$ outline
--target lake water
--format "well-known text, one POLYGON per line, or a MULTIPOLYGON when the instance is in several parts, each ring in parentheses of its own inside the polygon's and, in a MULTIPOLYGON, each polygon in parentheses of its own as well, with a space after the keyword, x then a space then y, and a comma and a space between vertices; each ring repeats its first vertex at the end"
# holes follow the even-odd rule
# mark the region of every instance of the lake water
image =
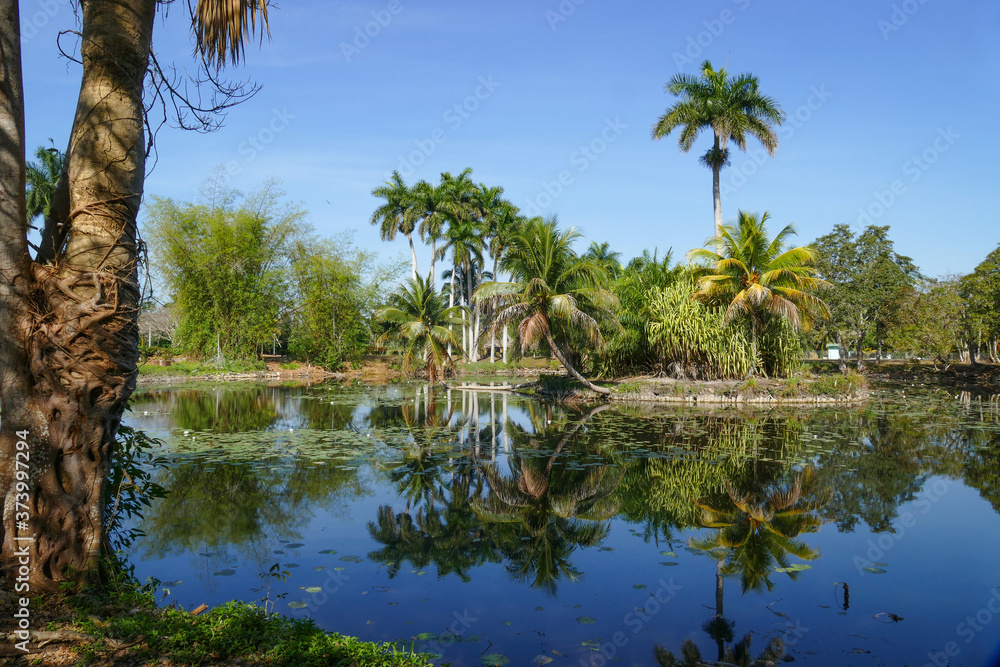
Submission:
POLYGON ((749 635, 754 658, 777 636, 785 641, 785 655, 808 665, 1000 665, 1000 411, 996 400, 919 386, 878 391, 868 407, 763 411, 551 405, 501 393, 443 392, 431 396, 420 386, 358 387, 324 385, 305 388, 247 386, 139 391, 125 422, 161 439, 169 465, 154 474, 172 493, 147 511, 131 555, 139 579, 159 578, 165 603, 194 606, 268 597, 283 614, 311 618, 324 629, 440 654, 439 665, 655 665, 654 645, 679 656, 685 640, 693 641, 705 661, 715 661, 749 635), (266 572, 276 563, 290 576, 266 590, 266 572))

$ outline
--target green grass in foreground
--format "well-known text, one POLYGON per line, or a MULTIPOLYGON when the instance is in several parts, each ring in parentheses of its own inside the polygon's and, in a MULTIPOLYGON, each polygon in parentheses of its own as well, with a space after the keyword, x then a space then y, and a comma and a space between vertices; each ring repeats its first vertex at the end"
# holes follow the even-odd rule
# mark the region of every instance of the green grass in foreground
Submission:
POLYGON ((262 607, 240 602, 231 602, 196 616, 175 607, 157 608, 154 596, 155 584, 140 586, 119 561, 108 558, 104 569, 111 582, 102 590, 86 587, 67 586, 60 594, 61 600, 48 600, 44 604, 50 608, 61 608, 64 601, 71 617, 49 624, 49 628, 69 629, 93 637, 93 641, 84 641, 73 646, 81 665, 98 664, 156 665, 164 657, 173 665, 230 665, 235 663, 300 666, 430 667, 429 657, 388 644, 365 642, 358 639, 324 632, 309 619, 294 619, 275 613, 267 615, 262 607))

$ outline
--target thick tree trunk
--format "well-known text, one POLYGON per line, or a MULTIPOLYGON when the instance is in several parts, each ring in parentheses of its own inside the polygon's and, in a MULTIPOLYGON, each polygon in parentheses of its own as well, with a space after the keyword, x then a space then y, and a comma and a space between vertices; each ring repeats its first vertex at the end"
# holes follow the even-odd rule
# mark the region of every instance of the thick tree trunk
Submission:
POLYGON ((595 385, 576 370, 568 360, 567 356, 561 350, 552 336, 550 331, 546 329, 545 333, 546 339, 552 352, 571 375, 591 390, 604 395, 610 395, 612 390, 595 385))
MULTIPOLYGON (((33 282, 29 315, 20 318, 20 345, 27 358, 28 392, 3 398, 4 429, 9 415, 25 414, 32 471, 27 496, 30 517, 25 531, 17 515, 19 499, 9 486, 4 489, 3 554, 9 558, 14 538, 24 532, 33 534, 28 579, 34 589, 55 589, 59 581, 92 578, 104 541, 104 493, 118 424, 134 385, 138 350, 138 306, 136 217, 142 194, 145 159, 142 95, 156 4, 154 0, 81 0, 83 80, 66 158, 66 210, 69 232, 64 249, 55 247, 54 264, 33 264, 21 279, 33 282)), ((4 438, 1 451, 5 460, 14 443, 4 438)), ((3 359, 5 376, 10 370, 10 358, 3 359)), ((3 53, 4 66, 10 66, 7 52, 3 53)), ((5 260, 12 249, 4 247, 5 260)))

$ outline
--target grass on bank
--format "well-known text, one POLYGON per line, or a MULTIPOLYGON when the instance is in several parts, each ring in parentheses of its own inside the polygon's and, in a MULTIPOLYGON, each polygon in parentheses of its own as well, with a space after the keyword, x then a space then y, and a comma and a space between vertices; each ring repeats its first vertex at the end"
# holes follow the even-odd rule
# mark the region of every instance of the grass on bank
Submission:
MULTIPOLYGON (((49 619, 48 628, 82 633, 92 639, 76 643, 72 649, 79 657, 79 665, 139 664, 160 664, 189 665, 230 665, 236 663, 318 667, 322 666, 347 667, 357 665, 377 667, 430 667, 429 657, 389 644, 365 642, 358 639, 324 632, 309 619, 294 619, 276 613, 266 614, 263 608, 249 603, 231 602, 196 616, 183 609, 156 607, 152 586, 140 586, 119 568, 112 565, 122 583, 113 583, 100 592, 90 589, 68 588, 60 595, 61 600, 38 600, 49 609, 65 607, 68 611, 64 619, 49 619)), ((38 654, 28 654, 25 664, 37 664, 38 654)))
POLYGON ((221 363, 192 361, 182 361, 173 363, 169 366, 160 366, 154 365, 148 361, 139 363, 139 374, 147 376, 171 376, 186 375, 191 376, 225 374, 239 374, 259 372, 267 369, 266 362, 259 361, 226 361, 221 363))

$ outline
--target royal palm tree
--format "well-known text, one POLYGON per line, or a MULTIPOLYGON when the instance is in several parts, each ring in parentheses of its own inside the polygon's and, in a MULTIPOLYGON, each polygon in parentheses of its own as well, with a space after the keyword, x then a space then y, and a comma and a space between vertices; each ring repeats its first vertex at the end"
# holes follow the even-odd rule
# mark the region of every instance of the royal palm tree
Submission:
POLYGON ((436 272, 437 242, 440 237, 447 219, 448 208, 443 189, 422 179, 411 188, 409 201, 410 213, 413 218, 419 221, 419 233, 422 241, 431 243, 431 255, 429 276, 432 287, 436 289, 436 272))
POLYGON ((383 241, 393 241, 398 233, 404 234, 408 240, 411 252, 412 264, 412 279, 416 282, 418 275, 417 259, 412 235, 416 228, 419 210, 414 204, 413 192, 408 188, 398 171, 394 171, 390 180, 383 185, 373 189, 372 195, 386 200, 372 213, 370 224, 380 226, 381 237, 383 241))
POLYGON ((408 282, 390 297, 388 306, 377 311, 376 317, 395 326, 382 339, 395 338, 401 340, 405 346, 404 370, 411 371, 419 360, 425 361, 429 384, 436 385, 441 369, 454 363, 447 351, 450 346, 460 347, 453 331, 447 325, 463 322, 463 309, 459 307, 446 307, 442 295, 434 290, 428 279, 418 276, 416 280, 408 282))
MULTIPOLYGON (((484 238, 482 224, 473 217, 463 217, 451 220, 443 237, 445 243, 438 250, 438 258, 444 258, 450 253, 453 266, 449 286, 450 297, 449 304, 453 306, 456 302, 456 278, 459 272, 463 273, 467 285, 473 285, 473 267, 483 265, 484 238)), ((463 339, 468 354, 474 354, 472 342, 469 338, 470 331, 463 321, 463 339)))
POLYGON ((758 356, 758 342, 768 316, 774 315, 786 318, 796 329, 808 329, 815 319, 829 317, 827 305, 814 294, 829 284, 815 276, 815 270, 811 265, 815 259, 815 252, 809 247, 785 248, 786 238, 796 233, 793 225, 786 226, 772 239, 768 238, 766 226, 770 214, 758 215, 740 211, 736 225, 722 226, 718 235, 707 242, 715 249, 693 249, 688 256, 691 261, 708 265, 708 273, 699 278, 699 288, 693 297, 709 305, 726 305, 725 322, 729 323, 738 318, 748 318, 751 325, 753 352, 752 375, 758 356))
POLYGON ((37 162, 27 162, 26 170, 27 192, 27 214, 29 222, 39 216, 48 217, 53 196, 63 171, 63 154, 55 147, 47 148, 41 146, 36 149, 35 155, 37 162))
POLYGON ((617 306, 617 300, 607 288, 607 273, 595 261, 579 258, 572 249, 572 242, 580 236, 576 229, 559 232, 555 218, 545 221, 535 217, 511 238, 506 255, 501 262, 501 269, 511 276, 512 282, 495 282, 482 285, 475 294, 474 300, 488 302, 495 312, 493 328, 516 324, 522 350, 526 351, 544 339, 553 354, 572 376, 592 390, 607 395, 610 390, 593 384, 576 370, 557 338, 564 338, 571 330, 583 336, 593 346, 603 346, 604 342, 598 322, 598 317, 616 323, 612 310, 617 306))
POLYGON ((674 76, 665 86, 667 92, 679 97, 679 101, 667 110, 653 127, 652 133, 653 139, 660 139, 681 127, 678 144, 682 152, 690 151, 702 130, 710 129, 714 135, 713 145, 700 159, 701 163, 712 170, 715 230, 718 235, 722 226, 720 179, 721 169, 729 164, 728 142, 732 141, 740 150, 746 151, 747 136, 756 138, 772 157, 778 146, 778 138, 773 129, 784 121, 785 114, 774 99, 761 93, 757 77, 748 73, 731 77, 725 68, 715 70, 709 60, 702 64, 700 77, 682 73, 674 76))

